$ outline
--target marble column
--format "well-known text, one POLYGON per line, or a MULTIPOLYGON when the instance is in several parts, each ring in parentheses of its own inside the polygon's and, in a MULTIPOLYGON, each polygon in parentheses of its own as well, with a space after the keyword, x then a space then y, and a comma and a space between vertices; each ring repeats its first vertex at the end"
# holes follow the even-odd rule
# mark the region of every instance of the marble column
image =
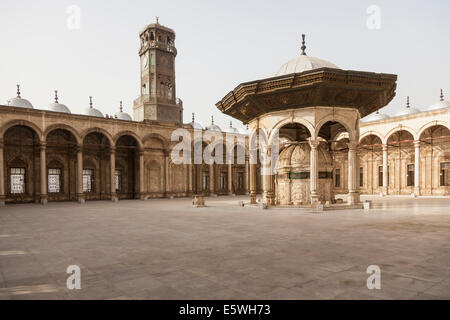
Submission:
POLYGON ((383 144, 382 147, 382 153, 383 165, 382 163, 383 171, 383 175, 382 191, 383 195, 387 195, 388 193, 388 146, 385 144, 383 144))
POLYGON ((231 195, 233 194, 233 182, 232 165, 230 162, 227 166, 228 180, 228 194, 231 195))
POLYGON ((77 201, 81 204, 85 202, 85 199, 83 191, 83 151, 82 146, 77 146, 77 151, 76 149, 77 155, 77 167, 76 174, 77 178, 76 185, 77 201))
POLYGON ((248 156, 246 156, 245 161, 245 165, 244 182, 244 186, 245 194, 249 194, 249 161, 248 156))
MULTIPOLYGON (((254 163, 250 164, 250 200, 251 204, 256 204, 257 182, 257 164, 252 164, 254 163)), ((256 158, 255 161, 256 163, 256 158)))
POLYGON ((215 180, 214 167, 214 163, 213 163, 209 165, 209 172, 210 184, 209 186, 210 196, 214 196, 215 194, 215 184, 216 184, 215 180))
POLYGON ((111 187, 110 185, 111 191, 110 189, 111 195, 111 200, 115 202, 119 201, 118 200, 116 188, 116 183, 115 162, 115 148, 110 148, 110 175, 111 187))
POLYGON ((265 163, 262 164, 263 168, 263 200, 265 204, 270 205, 274 205, 275 201, 273 189, 273 174, 271 168, 271 156, 272 158, 271 150, 271 146, 267 147, 266 155, 266 159, 265 163))
POLYGON ((170 197, 171 195, 170 174, 169 176, 169 154, 165 154, 164 157, 164 169, 165 193, 165 197, 170 197))
POLYGON ((348 152, 348 193, 347 200, 348 204, 356 204, 360 202, 360 198, 357 181, 358 165, 357 153, 358 141, 350 141, 348 144, 349 151, 348 152))
POLYGON ((311 148, 310 155, 310 193, 311 203, 312 205, 316 205, 319 201, 319 196, 317 191, 318 181, 318 149, 317 149, 320 143, 320 141, 318 140, 314 140, 310 139, 309 144, 311 148))
POLYGON ((414 194, 417 196, 421 195, 420 194, 420 141, 414 141, 415 154, 414 169, 414 194))
POLYGON ((140 198, 141 200, 145 200, 144 182, 144 150, 139 150, 139 188, 140 198))
POLYGON ((4 174, 5 170, 4 163, 4 146, 3 141, 0 141, 0 207, 4 206, 5 204, 6 197, 5 188, 5 179, 4 174))
POLYGON ((41 143, 40 148, 40 200, 41 204, 46 204, 48 200, 47 187, 47 181, 48 177, 47 175, 46 154, 46 145, 45 143, 41 143))

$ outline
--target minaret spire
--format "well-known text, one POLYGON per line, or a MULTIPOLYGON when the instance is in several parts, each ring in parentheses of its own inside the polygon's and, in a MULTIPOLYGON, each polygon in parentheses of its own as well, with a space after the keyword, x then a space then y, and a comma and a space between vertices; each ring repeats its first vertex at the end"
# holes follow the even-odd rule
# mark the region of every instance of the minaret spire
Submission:
POLYGON ((306 55, 305 49, 306 51, 305 38, 305 34, 302 34, 302 42, 301 51, 302 49, 301 55, 306 55))
POLYGON ((58 104, 58 91, 56 90, 54 91, 55 95, 55 103, 58 104))
POLYGON ((17 86, 17 98, 21 98, 20 85, 20 84, 15 85, 17 86))

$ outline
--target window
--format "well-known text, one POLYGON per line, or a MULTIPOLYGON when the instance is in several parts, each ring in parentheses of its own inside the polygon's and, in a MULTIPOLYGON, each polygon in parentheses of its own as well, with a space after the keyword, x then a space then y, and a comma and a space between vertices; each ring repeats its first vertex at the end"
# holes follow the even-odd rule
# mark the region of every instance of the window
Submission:
POLYGON ((60 193, 61 191, 61 169, 48 169, 48 192, 51 193, 60 193))
POLYGON ((359 183, 360 187, 363 187, 364 183, 364 180, 363 167, 360 167, 359 174, 359 183))
POLYGON ((440 163, 440 186, 450 186, 450 162, 440 163))
POLYGON ((378 177, 379 187, 382 187, 383 185, 383 166, 379 166, 378 169, 378 177))
POLYGON ((91 169, 87 169, 83 170, 83 192, 93 192, 93 170, 91 169))
POLYGON ((115 170, 115 189, 116 191, 120 191, 121 190, 122 182, 122 175, 121 170, 115 170))
POLYGON ((223 172, 222 172, 220 176, 221 180, 221 189, 227 189, 227 174, 223 172))
POLYGON ((407 167, 407 186, 414 186, 415 181, 414 180, 414 164, 409 164, 407 167))
POLYGON ((244 174, 242 172, 238 172, 237 175, 237 181, 238 189, 244 189, 244 174))
POLYGON ((21 194, 25 193, 25 168, 11 168, 11 173, 10 177, 11 181, 11 194, 21 194))
POLYGON ((208 190, 209 188, 209 174, 207 172, 203 172, 202 179, 202 186, 203 190, 208 190))
POLYGON ((340 173, 340 169, 335 169, 335 187, 338 187, 336 188, 340 187, 340 178, 341 180, 340 176, 341 175, 340 173))

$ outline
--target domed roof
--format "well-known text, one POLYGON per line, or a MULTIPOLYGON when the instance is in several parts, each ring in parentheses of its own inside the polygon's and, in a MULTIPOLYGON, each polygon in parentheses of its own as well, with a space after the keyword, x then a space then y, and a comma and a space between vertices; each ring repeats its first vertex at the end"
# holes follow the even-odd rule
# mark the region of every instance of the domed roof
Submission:
POLYGON ((188 124, 194 129, 199 130, 203 130, 203 126, 198 122, 195 121, 195 115, 196 114, 192 113, 192 121, 188 124))
POLYGON ((120 120, 132 121, 132 120, 131 116, 127 113, 123 112, 123 110, 122 101, 120 101, 120 111, 117 113, 115 113, 114 117, 120 120))
POLYGON ((420 112, 422 111, 416 108, 410 107, 409 99, 409 95, 407 98, 407 103, 406 107, 399 111, 395 116, 401 116, 415 114, 420 112))
POLYGON ((376 111, 376 112, 369 115, 362 119, 361 121, 365 123, 368 122, 376 121, 381 120, 389 119, 390 118, 388 115, 381 113, 378 111, 376 111))
POLYGON ((214 124, 214 118, 212 115, 211 120, 212 120, 210 125, 206 127, 206 130, 208 130, 222 132, 222 131, 220 127, 214 124))
POLYGON ((307 56, 305 52, 306 47, 305 44, 305 36, 303 33, 302 38, 303 38, 302 45, 302 52, 300 56, 283 64, 272 76, 278 76, 290 74, 294 73, 298 73, 311 70, 327 67, 327 68, 340 69, 339 67, 332 63, 328 61, 314 57, 307 56))
POLYGON ((230 125, 228 131, 229 133, 238 134, 240 133, 238 129, 232 126, 232 121, 230 121, 230 125))
POLYGON ((50 111, 64 113, 71 113, 69 108, 65 105, 58 102, 58 97, 56 89, 55 91, 55 102, 48 105, 47 109, 50 111))
POLYGON ((20 87, 20 85, 17 85, 17 97, 14 97, 8 100, 7 103, 8 106, 16 107, 33 109, 34 108, 33 106, 28 100, 21 98, 20 87))
POLYGON ((102 113, 97 109, 93 108, 92 99, 92 97, 88 97, 90 98, 90 106, 84 110, 84 114, 89 116, 98 117, 104 117, 102 113))
POLYGON ((444 99, 443 90, 441 89, 440 101, 439 102, 432 105, 426 109, 428 111, 435 110, 443 108, 447 108, 450 107, 450 101, 445 101, 444 99))

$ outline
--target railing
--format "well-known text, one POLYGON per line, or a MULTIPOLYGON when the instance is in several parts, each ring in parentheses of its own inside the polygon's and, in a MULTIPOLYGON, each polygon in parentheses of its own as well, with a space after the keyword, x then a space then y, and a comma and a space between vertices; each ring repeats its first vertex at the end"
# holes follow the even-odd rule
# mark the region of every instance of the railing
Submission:
POLYGON ((146 47, 153 48, 165 49, 166 50, 169 52, 176 52, 176 48, 175 48, 174 44, 161 41, 157 41, 153 40, 153 41, 144 42, 142 45, 142 48, 146 47))
MULTIPOLYGON (((144 102, 151 103, 155 103, 160 102, 158 103, 174 104, 174 100, 165 96, 161 96, 159 95, 155 96, 147 94, 145 94, 140 96, 134 100, 134 105, 138 105, 144 103, 144 102)), ((175 99, 175 104, 179 105, 183 104, 182 100, 178 98, 175 99)))

